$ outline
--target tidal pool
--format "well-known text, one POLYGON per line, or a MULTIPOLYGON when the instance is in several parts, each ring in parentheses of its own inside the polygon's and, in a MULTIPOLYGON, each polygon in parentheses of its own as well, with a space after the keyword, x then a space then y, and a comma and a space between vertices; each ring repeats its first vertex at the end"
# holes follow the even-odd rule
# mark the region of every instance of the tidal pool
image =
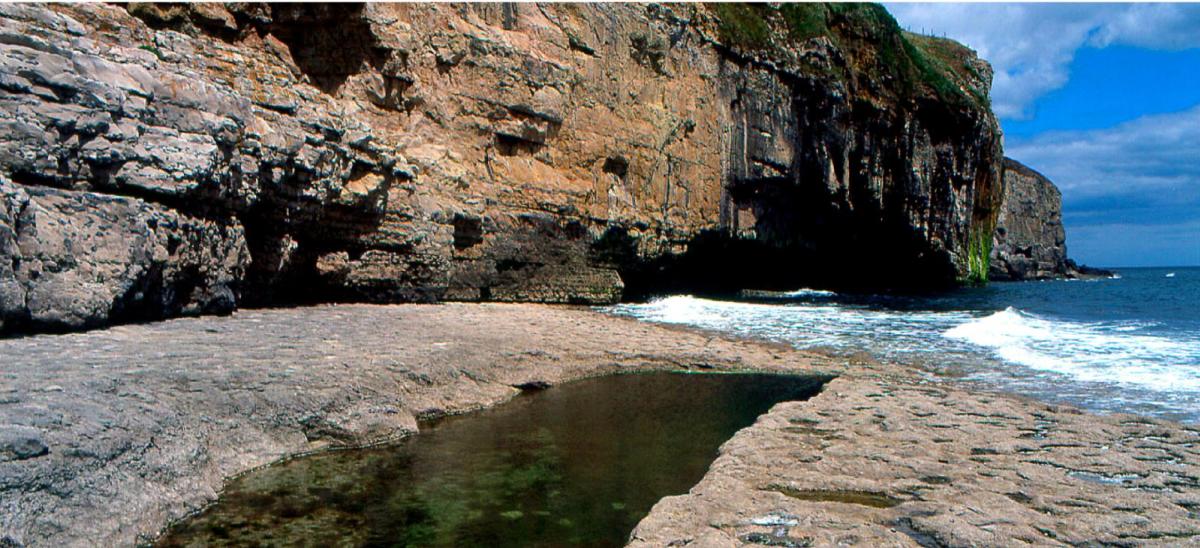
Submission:
POLYGON ((395 445, 361 450, 333 452, 297 459, 250 473, 230 483, 217 503, 198 516, 174 527, 159 541, 162 546, 257 545, 366 546, 621 546, 639 520, 663 497, 684 493, 703 476, 722 443, 778 402, 806 399, 816 394, 828 378, 765 374, 696 374, 657 372, 598 377, 525 394, 487 411, 423 422, 421 433, 395 445))

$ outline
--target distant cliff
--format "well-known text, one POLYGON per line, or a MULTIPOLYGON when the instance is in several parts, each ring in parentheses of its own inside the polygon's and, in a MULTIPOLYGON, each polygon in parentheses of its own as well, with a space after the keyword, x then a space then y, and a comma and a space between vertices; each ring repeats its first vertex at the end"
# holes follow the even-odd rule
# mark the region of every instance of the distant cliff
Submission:
POLYGON ((1052 182, 1039 173, 1010 158, 1005 158, 1003 175, 1004 181, 1003 206, 998 217, 990 265, 989 277, 993 280, 1019 280, 1064 277, 1069 274, 1065 241, 1065 232, 1062 222, 1060 192, 1052 182))
POLYGON ((0 13, 0 332, 55 330, 297 302, 479 300, 602 303, 668 290, 719 291, 740 287, 853 286, 939 286, 986 277, 1000 199, 1001 150, 997 123, 987 104, 992 70, 969 50, 949 41, 903 33, 882 7, 866 4, 802 5, 253 4, 3 5, 0 13))
POLYGON ((999 281, 1034 280, 1102 276, 1112 275, 1108 271, 1078 265, 1067 256, 1065 229, 1062 222, 1062 199, 1059 189, 1045 176, 1010 158, 1005 158, 1003 174, 1004 187, 1002 204, 996 225, 988 278, 999 281))

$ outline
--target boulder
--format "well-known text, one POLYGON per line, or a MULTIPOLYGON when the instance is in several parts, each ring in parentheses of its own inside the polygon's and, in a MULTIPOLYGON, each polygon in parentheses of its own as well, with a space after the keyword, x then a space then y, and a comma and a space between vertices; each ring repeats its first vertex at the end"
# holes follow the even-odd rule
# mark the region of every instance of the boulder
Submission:
POLYGON ((140 320, 206 313, 229 313, 237 304, 239 285, 249 260, 242 228, 238 225, 193 218, 137 199, 102 194, 16 185, 0 177, 0 327, 9 330, 67 330, 104 325, 114 321, 140 320))

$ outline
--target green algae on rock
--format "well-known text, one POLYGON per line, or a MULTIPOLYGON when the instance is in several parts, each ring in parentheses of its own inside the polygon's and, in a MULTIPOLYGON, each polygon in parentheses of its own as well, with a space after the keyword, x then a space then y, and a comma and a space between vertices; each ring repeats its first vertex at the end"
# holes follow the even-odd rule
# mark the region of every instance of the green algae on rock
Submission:
POLYGON ((312 456, 256 471, 234 481, 212 508, 174 528, 158 543, 162 546, 324 543, 418 546, 621 546, 631 530, 661 497, 683 493, 703 475, 721 443, 779 401, 807 399, 829 378, 755 374, 642 373, 589 379, 527 394, 491 410, 433 421, 422 433, 398 445, 312 456))

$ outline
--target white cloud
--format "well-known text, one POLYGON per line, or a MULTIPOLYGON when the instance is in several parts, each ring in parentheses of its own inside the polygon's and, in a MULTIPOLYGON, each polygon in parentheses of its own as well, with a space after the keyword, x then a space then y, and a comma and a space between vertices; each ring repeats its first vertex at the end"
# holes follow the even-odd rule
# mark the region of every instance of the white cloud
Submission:
POLYGON ((1182 49, 1200 46, 1200 4, 961 4, 886 4, 900 24, 913 31, 950 37, 970 46, 993 65, 995 72, 992 94, 993 109, 1001 118, 1026 118, 1033 100, 1066 84, 1069 77, 1069 67, 1077 50, 1085 46, 1129 45, 1157 49, 1182 49))
POLYGON ((1123 6, 1108 6, 1119 8, 1100 25, 1088 44, 1100 47, 1115 44, 1122 44, 1155 49, 1171 49, 1175 50, 1200 47, 1200 10, 1197 5, 1177 4, 1135 4, 1123 6))
POLYGON ((1110 128, 1091 130, 1046 132, 1030 139, 1010 140, 1006 148, 1006 154, 1042 172, 1054 181, 1070 199, 1082 202, 1108 197, 1137 197, 1139 202, 1165 201, 1165 205, 1181 205, 1189 200, 1200 209, 1200 130, 1200 105, 1181 112, 1144 116, 1110 128))
POLYGON ((1091 130, 1048 132, 1032 138, 1008 143, 1005 154, 1045 174, 1063 190, 1065 216, 1071 252, 1085 262, 1096 264, 1200 264, 1200 109, 1200 105, 1181 112, 1146 116, 1110 128, 1091 130))

